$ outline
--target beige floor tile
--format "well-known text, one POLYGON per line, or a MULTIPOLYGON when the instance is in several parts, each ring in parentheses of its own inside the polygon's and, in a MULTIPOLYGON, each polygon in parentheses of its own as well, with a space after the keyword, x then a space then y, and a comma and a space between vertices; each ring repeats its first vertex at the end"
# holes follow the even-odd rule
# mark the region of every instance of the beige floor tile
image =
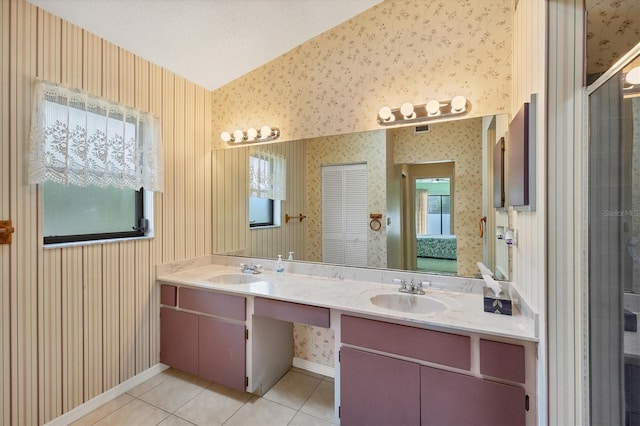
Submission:
POLYGON ((133 398, 127 394, 123 394, 100 407, 80 419, 72 424, 74 426, 87 426, 92 425, 133 400, 133 398))
POLYGON ((300 411, 326 420, 331 422, 335 421, 334 414, 334 386, 331 382, 322 381, 302 407, 300 411))
POLYGON ((245 426, 249 425, 254 426, 285 426, 292 420, 296 413, 296 411, 292 409, 268 400, 262 398, 252 397, 250 401, 244 404, 225 424, 225 426, 245 426))
POLYGON ((290 422, 288 426, 329 426, 334 425, 334 423, 318 418, 302 412, 298 412, 291 422, 290 422))
POLYGON ((251 395, 247 393, 237 391, 217 384, 213 384, 177 410, 174 414, 195 424, 202 425, 221 425, 243 406, 242 405, 250 399, 251 395))
POLYGON ((140 399, 171 413, 181 407, 211 384, 211 383, 189 375, 179 375, 174 377, 171 377, 139 396, 140 399))
POLYGON ((291 367, 290 371, 292 371, 310 376, 315 378, 322 379, 324 376, 320 374, 316 373, 306 370, 296 367, 291 367))
POLYGON ((293 371, 289 371, 262 397, 294 409, 299 410, 322 380, 310 376, 293 371))
POLYGON ((175 376, 168 372, 171 370, 165 370, 137 386, 129 390, 127 393, 135 397, 139 397, 141 395, 170 378, 175 376))
POLYGON ((158 424, 158 426, 193 426, 193 423, 191 423, 181 418, 174 415, 169 415, 168 417, 164 419, 161 423, 158 424))
POLYGON ((156 425, 169 416, 169 413, 137 399, 133 399, 132 401, 97 422, 95 426, 118 425, 116 426, 129 425, 143 426, 146 425, 156 425))

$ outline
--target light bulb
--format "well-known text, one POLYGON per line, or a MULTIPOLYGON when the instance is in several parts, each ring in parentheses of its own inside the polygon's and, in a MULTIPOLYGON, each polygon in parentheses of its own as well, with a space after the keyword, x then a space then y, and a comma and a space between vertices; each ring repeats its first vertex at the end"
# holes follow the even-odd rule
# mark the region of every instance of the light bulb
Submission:
POLYGON ((430 100, 426 105, 426 109, 429 116, 435 116, 440 115, 440 104, 438 101, 434 100, 430 100))
POLYGON ((220 137, 224 142, 228 142, 231 141, 231 134, 229 132, 223 131, 225 132, 222 132, 220 137))
POLYGON ((252 141, 256 139, 258 132, 255 128, 249 128, 246 133, 247 135, 247 139, 248 141, 252 141))
POLYGON ((414 108, 413 104, 407 102, 401 105, 400 110, 401 113, 405 119, 410 119, 415 118, 414 108))
POLYGON ((456 113, 460 113, 465 111, 466 107, 466 98, 463 96, 458 95, 454 97, 451 102, 451 106, 452 112, 456 113))
POLYGON ((261 139, 266 139, 270 137, 272 132, 271 128, 268 126, 263 126, 260 131, 261 139))
POLYGON ((636 85, 640 84, 640 66, 639 66, 632 69, 627 73, 625 78, 626 82, 630 83, 631 84, 636 85))
POLYGON ((383 106, 379 111, 379 116, 382 121, 387 122, 391 122, 395 120, 395 117, 394 117, 390 108, 386 106, 383 106))
POLYGON ((244 133, 240 130, 235 130, 233 133, 235 143, 239 143, 243 141, 244 139, 244 133))

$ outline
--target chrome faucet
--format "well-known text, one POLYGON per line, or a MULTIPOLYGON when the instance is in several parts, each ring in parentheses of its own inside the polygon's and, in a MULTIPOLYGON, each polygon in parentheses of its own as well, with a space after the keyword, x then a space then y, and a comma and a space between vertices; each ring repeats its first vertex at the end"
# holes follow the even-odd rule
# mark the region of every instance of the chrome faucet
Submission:
POLYGON ((414 283, 412 278, 409 284, 405 282, 407 281, 400 279, 394 279, 393 282, 400 284, 399 292, 407 293, 412 294, 425 294, 422 286, 422 282, 414 283))
POLYGON ((240 265, 242 273, 249 274, 257 274, 261 273, 262 267, 261 265, 250 263, 252 264, 248 264, 242 263, 240 265))

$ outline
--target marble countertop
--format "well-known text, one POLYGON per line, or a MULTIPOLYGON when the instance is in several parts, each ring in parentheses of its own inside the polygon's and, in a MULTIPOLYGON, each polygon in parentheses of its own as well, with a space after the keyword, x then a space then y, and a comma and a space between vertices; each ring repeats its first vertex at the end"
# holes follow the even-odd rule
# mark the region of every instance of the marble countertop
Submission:
POLYGON ((340 279, 287 272, 280 274, 267 271, 253 276, 260 280, 249 284, 219 284, 210 282, 209 278, 218 275, 231 273, 240 274, 240 268, 222 264, 208 264, 175 271, 158 271, 158 281, 247 296, 256 296, 323 307, 358 314, 372 315, 377 317, 403 321, 429 328, 463 331, 530 341, 537 341, 533 317, 520 314, 510 316, 483 312, 482 281, 457 279, 463 285, 456 287, 454 280, 449 279, 459 291, 444 289, 425 288, 425 296, 439 301, 447 307, 443 312, 419 314, 396 311, 376 306, 370 301, 371 297, 381 294, 399 294, 397 284, 348 279, 340 279))

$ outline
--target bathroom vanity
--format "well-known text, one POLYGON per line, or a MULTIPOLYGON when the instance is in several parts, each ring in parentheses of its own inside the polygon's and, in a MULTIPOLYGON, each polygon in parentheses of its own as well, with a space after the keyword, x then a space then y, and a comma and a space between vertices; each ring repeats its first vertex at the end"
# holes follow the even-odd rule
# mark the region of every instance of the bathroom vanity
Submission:
POLYGON ((399 286, 390 278, 424 279, 423 275, 392 271, 375 272, 344 267, 325 276, 298 272, 312 272, 300 264, 281 275, 267 272, 255 275, 241 274, 237 266, 214 263, 180 270, 159 272, 161 329, 161 362, 176 368, 235 389, 261 395, 280 379, 293 364, 293 322, 333 329, 335 339, 335 395, 336 421, 343 425, 360 424, 492 424, 526 425, 536 423, 535 381, 536 341, 533 315, 528 311, 511 317, 483 312, 481 280, 432 276, 440 285, 427 286, 425 296, 398 293, 399 286))

